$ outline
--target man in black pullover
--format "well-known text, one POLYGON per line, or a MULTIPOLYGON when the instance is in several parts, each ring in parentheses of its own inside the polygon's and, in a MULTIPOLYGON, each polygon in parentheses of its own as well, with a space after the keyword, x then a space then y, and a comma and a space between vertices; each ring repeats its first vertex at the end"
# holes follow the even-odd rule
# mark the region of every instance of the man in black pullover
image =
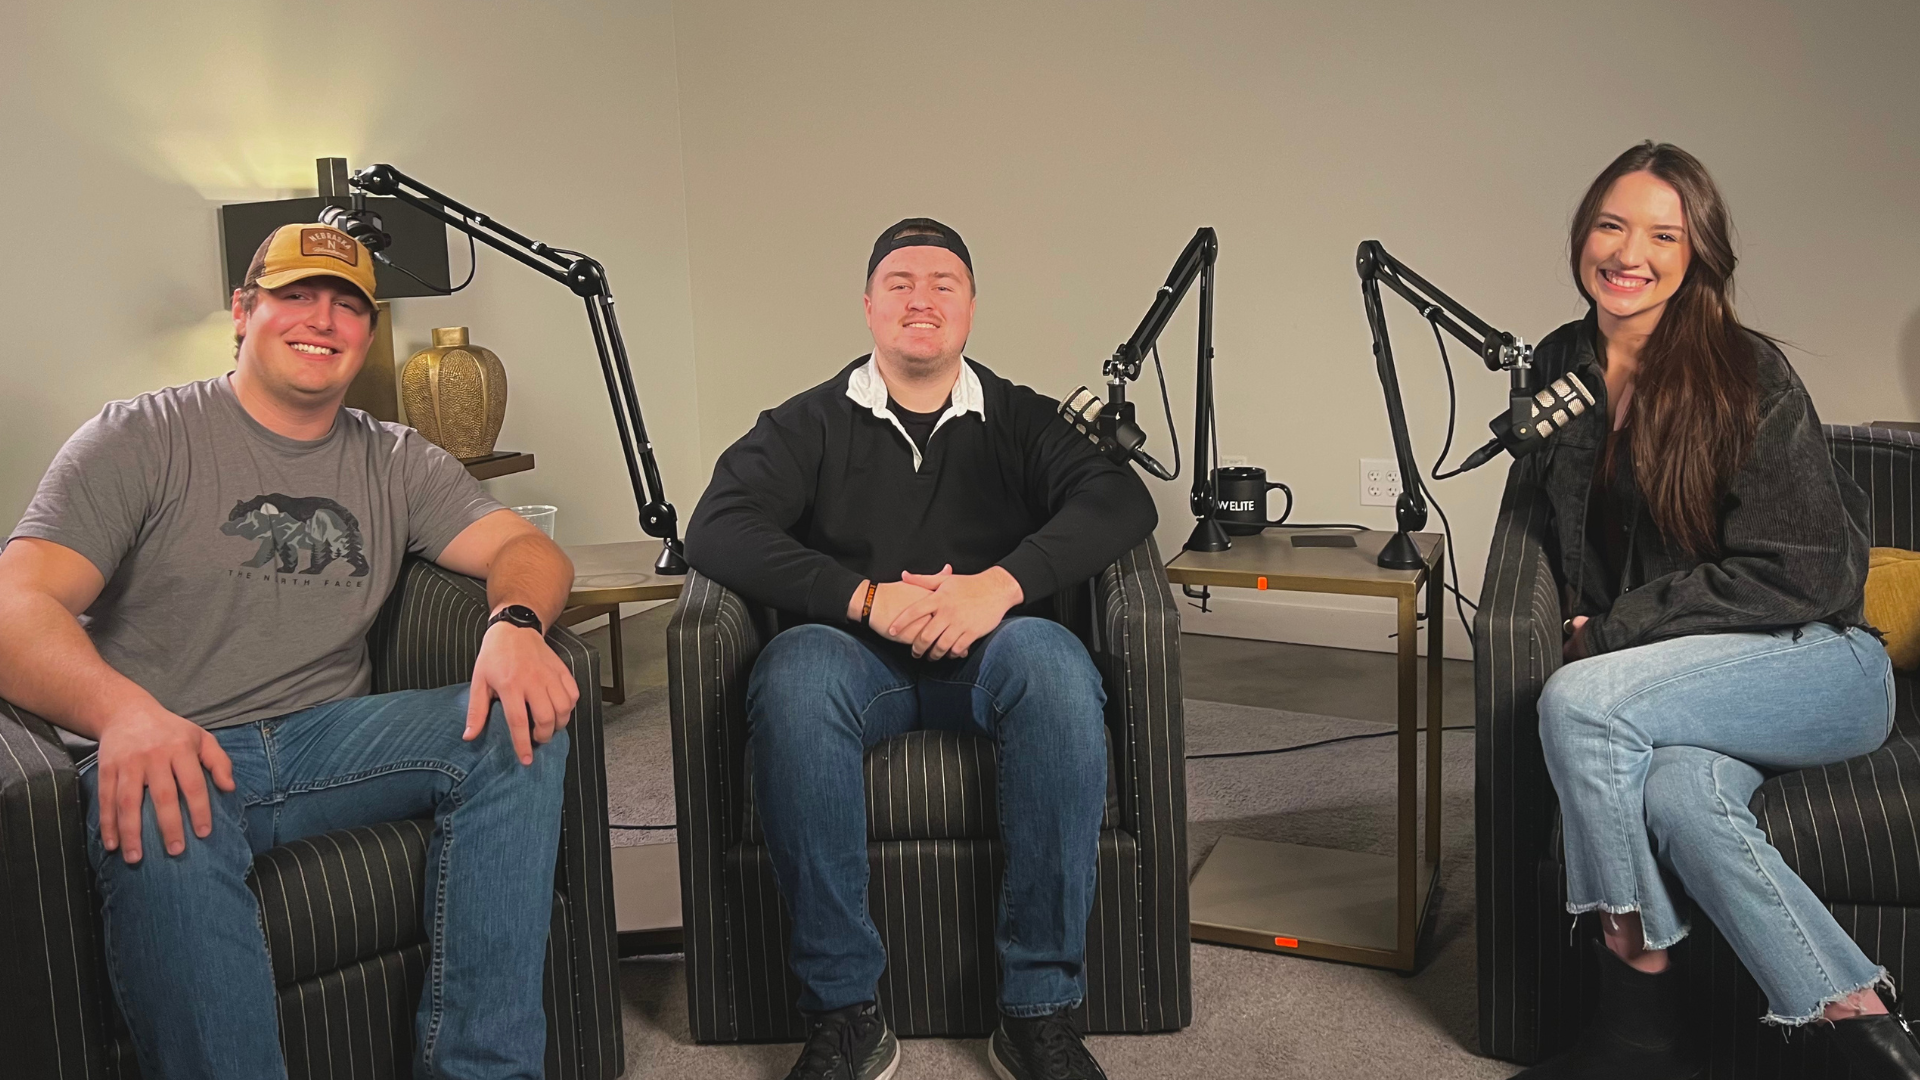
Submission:
POLYGON ((827 381, 762 414, 753 430, 724 453, 688 527, 687 558, 701 572, 799 623, 772 639, 759 658, 747 689, 754 790, 777 879, 794 922, 791 960, 812 1034, 790 1077, 884 1080, 898 1068, 899 1047, 874 1001, 886 954, 866 908, 868 868, 862 753, 881 740, 920 728, 954 729, 995 739, 998 749, 1000 834, 1007 863, 996 937, 1002 963, 1001 1022, 989 1043, 990 1061, 1005 1080, 1103 1078, 1069 1017, 1084 997, 1084 953, 1106 779, 1102 681, 1080 641, 1058 623, 1022 614, 1055 592, 1091 577, 1152 532, 1156 511, 1137 476, 1102 457, 1054 412, 1057 404, 962 357, 975 306, 971 256, 955 231, 927 218, 903 220, 880 235, 869 262, 864 305, 876 348, 827 381))

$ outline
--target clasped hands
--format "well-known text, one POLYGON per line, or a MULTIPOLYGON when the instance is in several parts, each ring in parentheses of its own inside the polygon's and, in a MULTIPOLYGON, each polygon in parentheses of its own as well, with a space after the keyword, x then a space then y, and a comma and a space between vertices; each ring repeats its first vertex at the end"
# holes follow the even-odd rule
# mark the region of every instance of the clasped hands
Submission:
MULTIPOLYGON (((950 656, 965 657, 973 644, 996 628, 1009 610, 1024 601, 1024 591, 1012 575, 998 565, 973 575, 955 575, 950 564, 934 575, 903 573, 900 581, 879 584, 866 624, 886 639, 909 644, 915 657, 936 661, 950 656)), ((856 623, 860 619, 868 585, 864 580, 851 599, 848 618, 856 623)))

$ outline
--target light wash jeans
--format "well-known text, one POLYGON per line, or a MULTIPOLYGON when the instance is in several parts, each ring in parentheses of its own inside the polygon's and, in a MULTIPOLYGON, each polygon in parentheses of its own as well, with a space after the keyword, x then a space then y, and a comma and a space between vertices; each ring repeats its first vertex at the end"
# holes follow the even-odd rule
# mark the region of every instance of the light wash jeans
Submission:
POLYGON ((928 663, 886 656, 843 630, 823 625, 799 625, 774 637, 755 664, 747 695, 755 795, 778 883, 793 918, 791 964, 802 985, 801 1009, 818 1012, 874 999, 887 955, 866 906, 869 873, 863 751, 882 740, 920 728, 952 729, 993 739, 998 743, 998 806, 1005 867, 995 940, 1003 966, 999 1007, 1010 1016, 1032 1017, 1083 1001, 1084 957, 1106 783, 1103 683, 1084 646, 1068 629, 1042 618, 1009 618, 962 659, 928 663))
POLYGON ((1886 970, 1870 961, 1767 841, 1747 805, 1767 773, 1835 763, 1879 748, 1893 728, 1893 673, 1883 646, 1867 631, 1810 624, 1793 631, 1688 636, 1589 658, 1562 667, 1547 681, 1539 705, 1540 732, 1548 768, 1561 803, 1570 911, 1640 912, 1646 948, 1664 950, 1690 930, 1661 871, 1666 871, 1720 930, 1769 999, 1768 1022, 1792 1025, 1816 1020, 1824 1006, 1868 985, 1890 985, 1886 970))
POLYGON ((150 794, 142 804, 142 860, 130 866, 99 843, 96 769, 82 772, 91 857, 100 891, 109 980, 135 1043, 142 1075, 151 1078, 284 1077, 275 986, 257 902, 244 883, 255 855, 291 841, 335 829, 430 816, 435 820, 421 905, 432 952, 416 1017, 416 1077, 537 1078, 543 1075, 546 1033, 542 988, 568 742, 565 731, 535 748, 533 765, 521 766, 496 701, 482 737, 462 741, 469 688, 458 686, 350 699, 214 732, 233 764, 235 791, 223 794, 208 780, 214 825, 204 840, 187 828, 184 853, 169 856, 158 833, 150 794))

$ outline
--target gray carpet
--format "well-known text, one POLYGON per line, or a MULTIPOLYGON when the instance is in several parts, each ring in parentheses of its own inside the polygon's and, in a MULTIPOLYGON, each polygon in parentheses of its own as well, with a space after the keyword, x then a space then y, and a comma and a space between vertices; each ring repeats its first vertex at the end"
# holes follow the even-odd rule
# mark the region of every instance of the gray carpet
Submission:
MULTIPOLYGON (((1410 977, 1360 967, 1201 944, 1193 949, 1195 1021, 1186 1031, 1160 1036, 1095 1036, 1089 1043, 1113 1080, 1183 1076, 1315 1078, 1338 1077, 1501 1078, 1515 1068, 1473 1054, 1475 1011, 1473 938, 1472 735, 1463 730, 1445 735, 1442 894, 1417 974, 1410 977)), ((1395 762, 1393 738, 1364 738, 1264 756, 1189 761, 1190 858, 1196 867, 1222 833, 1381 853, 1393 851, 1395 762)), ((796 1046, 698 1046, 688 1038, 683 961, 678 956, 629 960, 621 966, 629 1077, 783 1077, 797 1053, 796 1046)), ((670 825, 674 808, 665 689, 646 689, 607 713, 607 748, 611 816, 616 825, 670 825)), ((1274 748, 1387 730, 1389 725, 1190 699, 1187 703, 1188 754, 1274 748)), ((906 1042, 900 1077, 992 1077, 980 1040, 917 1039, 906 1042)), ((615 829, 615 846, 665 841, 671 832, 615 829)))

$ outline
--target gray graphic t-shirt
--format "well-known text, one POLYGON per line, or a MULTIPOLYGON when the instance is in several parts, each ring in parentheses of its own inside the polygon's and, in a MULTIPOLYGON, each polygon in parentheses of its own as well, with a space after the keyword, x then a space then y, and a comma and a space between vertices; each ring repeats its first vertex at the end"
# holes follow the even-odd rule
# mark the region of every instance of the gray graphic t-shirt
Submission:
POLYGON ((67 440, 11 537, 36 537, 69 547, 93 561, 107 583, 81 621, 104 660, 176 713, 209 728, 227 727, 369 692, 371 669, 364 638, 409 553, 433 559, 467 526, 500 507, 452 456, 407 428, 344 409, 328 436, 308 443, 277 435, 245 413, 225 376, 109 404, 67 440))

